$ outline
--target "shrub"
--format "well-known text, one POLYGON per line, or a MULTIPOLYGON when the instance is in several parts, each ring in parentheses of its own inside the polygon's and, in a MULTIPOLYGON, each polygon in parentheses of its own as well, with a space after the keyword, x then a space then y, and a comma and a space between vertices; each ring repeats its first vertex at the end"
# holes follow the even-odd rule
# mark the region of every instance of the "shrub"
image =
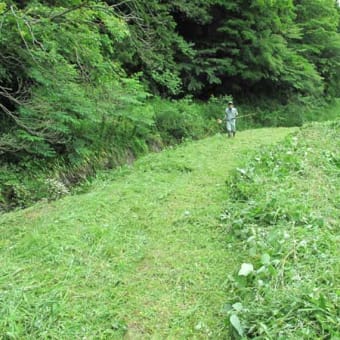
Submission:
POLYGON ((205 105, 194 102, 190 99, 186 98, 181 100, 174 101, 160 100, 155 100, 153 104, 155 108, 155 119, 156 127, 159 132, 161 137, 166 144, 177 143, 188 138, 198 139, 219 131, 219 127, 215 119, 207 114, 209 107, 205 105))

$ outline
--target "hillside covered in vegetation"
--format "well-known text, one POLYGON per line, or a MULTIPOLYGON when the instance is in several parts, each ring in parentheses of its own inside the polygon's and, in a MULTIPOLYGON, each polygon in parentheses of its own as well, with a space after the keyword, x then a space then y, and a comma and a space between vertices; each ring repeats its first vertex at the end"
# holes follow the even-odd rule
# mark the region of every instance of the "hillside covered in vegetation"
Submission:
POLYGON ((318 117, 325 112, 320 107, 338 95, 340 84, 340 52, 339 7, 334 0, 235 0, 141 1, 137 0, 115 1, 60 0, 50 1, 26 1, 0 0, 0 167, 0 209, 26 205, 43 197, 57 197, 95 172, 97 168, 109 168, 133 159, 149 150, 156 150, 187 138, 199 138, 220 131, 215 119, 222 116, 226 99, 232 97, 244 106, 242 112, 251 115, 241 123, 247 126, 276 125, 300 125, 311 117, 318 117))
POLYGON ((102 173, 86 194, 68 196, 52 203, 42 202, 29 208, 0 215, 0 333, 4 338, 23 339, 80 339, 85 338, 112 339, 290 339, 337 339, 339 335, 339 224, 340 124, 335 122, 311 125, 303 128, 278 128, 256 129, 240 132, 237 138, 230 140, 221 135, 186 143, 174 148, 140 158, 133 165, 102 173))
POLYGON ((282 340, 339 339, 340 310, 339 306, 340 146, 340 1, 329 0, 0 0, 0 339, 275 339, 282 340), (221 121, 227 102, 232 99, 239 112, 236 138, 227 138, 221 121))

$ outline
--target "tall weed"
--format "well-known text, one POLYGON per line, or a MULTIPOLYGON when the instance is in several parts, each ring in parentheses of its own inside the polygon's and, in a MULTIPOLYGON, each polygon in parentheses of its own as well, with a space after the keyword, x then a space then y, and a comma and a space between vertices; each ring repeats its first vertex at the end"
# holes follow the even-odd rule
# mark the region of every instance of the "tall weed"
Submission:
POLYGON ((276 339, 337 339, 340 335, 338 326, 340 322, 339 306, 339 285, 340 269, 338 260, 340 255, 338 244, 340 219, 339 207, 340 177, 340 122, 322 124, 311 124, 281 144, 261 151, 248 158, 243 168, 239 168, 228 182, 229 201, 221 218, 233 241, 230 245, 239 254, 239 268, 228 278, 227 285, 231 297, 224 309, 230 324, 230 334, 232 338, 276 339))

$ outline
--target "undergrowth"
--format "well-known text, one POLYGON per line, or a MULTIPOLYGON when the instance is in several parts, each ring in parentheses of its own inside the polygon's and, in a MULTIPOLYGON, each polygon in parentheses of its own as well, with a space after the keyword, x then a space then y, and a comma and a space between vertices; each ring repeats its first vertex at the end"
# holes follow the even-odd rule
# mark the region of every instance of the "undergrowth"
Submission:
POLYGON ((340 309, 339 301, 340 295, 339 236, 340 214, 340 121, 322 124, 318 123, 309 124, 298 133, 277 146, 266 148, 249 157, 242 168, 237 169, 231 179, 227 181, 229 197, 222 219, 226 229, 231 236, 230 246, 239 254, 239 265, 228 279, 229 301, 224 308, 229 325, 231 339, 339 339, 340 309))
MULTIPOLYGON (((100 119, 80 127, 81 134, 86 136, 86 141, 70 141, 64 149, 60 146, 59 154, 51 158, 43 158, 32 155, 24 157, 20 154, 10 161, 0 157, 0 211, 7 211, 16 208, 25 208, 40 200, 54 200, 73 192, 79 192, 89 184, 96 175, 97 171, 116 168, 124 164, 129 164, 141 156, 151 151, 159 151, 164 148, 189 140, 196 140, 218 133, 225 133, 225 124, 217 124, 218 119, 223 118, 225 105, 231 99, 230 95, 222 97, 212 97, 206 102, 198 102, 189 97, 179 100, 168 100, 157 98, 149 99, 136 105, 130 113, 126 112, 119 117, 111 117, 106 114, 100 119)), ((327 107, 324 102, 321 107, 317 107, 314 102, 293 101, 288 105, 280 105, 272 100, 259 99, 251 104, 236 105, 240 111, 237 123, 238 131, 263 126, 298 126, 309 120, 323 120, 337 117, 340 109, 340 101, 335 101, 327 107)))
MULTIPOLYGON (((224 124, 217 124, 217 118, 223 118, 225 105, 229 97, 218 99, 214 98, 206 103, 198 103, 189 98, 178 100, 168 100, 157 98, 135 105, 132 112, 126 112, 118 118, 106 116, 101 120, 85 125, 80 128, 82 134, 86 135, 86 141, 80 142, 70 141, 67 146, 67 150, 63 150, 53 158, 40 158, 34 155, 23 157, 13 160, 0 159, 0 211, 6 211, 16 208, 24 208, 41 199, 54 200, 74 191, 80 192, 80 185, 86 186, 95 176, 98 170, 111 169, 130 163, 149 152, 158 151, 169 146, 175 145, 187 140, 197 140, 224 131, 224 124)), ((239 130, 247 127, 245 119, 239 123, 239 130)))

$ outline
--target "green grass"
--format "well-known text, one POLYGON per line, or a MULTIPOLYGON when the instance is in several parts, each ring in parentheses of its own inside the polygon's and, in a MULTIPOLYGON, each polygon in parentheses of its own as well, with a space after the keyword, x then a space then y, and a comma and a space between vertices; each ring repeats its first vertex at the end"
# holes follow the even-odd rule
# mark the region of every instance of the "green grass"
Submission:
POLYGON ((335 98, 332 102, 326 105, 324 105, 319 108, 317 106, 313 106, 313 108, 308 112, 307 110, 304 114, 303 121, 304 123, 313 122, 318 122, 331 121, 339 119, 340 109, 340 98, 335 98))
POLYGON ((238 166, 246 152, 280 141, 293 130, 281 128, 250 130, 239 133, 236 139, 230 140, 222 135, 183 145, 141 158, 131 167, 126 166, 116 171, 103 174, 92 186, 89 192, 81 195, 67 197, 52 203, 40 203, 26 210, 8 213, 0 216, 0 333, 3 339, 111 339, 124 337, 128 339, 149 338, 223 338, 226 333, 225 315, 220 310, 228 299, 228 286, 226 282, 228 275, 238 264, 238 256, 227 246, 228 238, 219 217, 227 197, 225 183, 231 170, 238 166))
POLYGON ((228 198, 222 220, 229 233, 230 245, 238 255, 239 262, 228 278, 227 283, 229 300, 224 309, 226 314, 232 325, 230 336, 234 339, 242 338, 257 339, 326 339, 335 340, 340 339, 340 249, 339 245, 340 217, 340 121, 320 124, 311 124, 305 127, 296 135, 275 146, 266 147, 259 151, 237 170, 228 184, 228 198), (248 272, 239 272, 242 265, 250 268, 248 272))

